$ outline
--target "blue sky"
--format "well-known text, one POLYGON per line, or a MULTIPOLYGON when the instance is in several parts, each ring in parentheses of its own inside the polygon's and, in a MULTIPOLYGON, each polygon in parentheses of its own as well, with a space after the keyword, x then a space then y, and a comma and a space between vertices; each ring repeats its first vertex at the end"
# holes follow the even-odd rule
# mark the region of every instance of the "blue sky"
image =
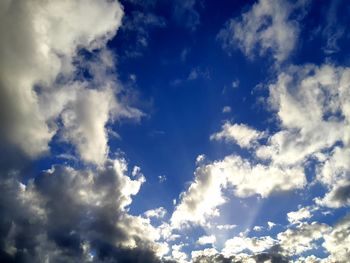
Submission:
POLYGON ((195 262, 347 262, 350 257, 350 218, 348 214, 350 202, 350 74, 349 21, 350 7, 347 1, 277 0, 240 1, 188 0, 50 1, 31 0, 26 2, 8 0, 0 4, 0 59, 0 122, 0 145, 3 150, 0 160, 1 183, 0 214, 0 262, 195 262))

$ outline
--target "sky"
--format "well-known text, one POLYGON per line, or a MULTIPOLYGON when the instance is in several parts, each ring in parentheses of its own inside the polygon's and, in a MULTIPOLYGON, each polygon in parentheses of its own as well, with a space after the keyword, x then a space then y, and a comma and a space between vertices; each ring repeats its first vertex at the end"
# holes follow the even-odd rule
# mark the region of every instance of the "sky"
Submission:
POLYGON ((260 0, 256 1, 210 0, 2 0, 0 4, 0 243, 0 262, 7 263, 187 263, 266 262, 347 263, 350 257, 350 32, 350 6, 346 0, 321 1, 311 0, 260 0))

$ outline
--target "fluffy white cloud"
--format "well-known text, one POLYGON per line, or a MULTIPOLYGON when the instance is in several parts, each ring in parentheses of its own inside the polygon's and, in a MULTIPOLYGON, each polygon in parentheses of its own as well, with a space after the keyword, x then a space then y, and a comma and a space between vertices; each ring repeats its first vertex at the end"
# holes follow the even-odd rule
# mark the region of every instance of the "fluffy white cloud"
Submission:
POLYGON ((249 250, 250 252, 257 253, 265 251, 272 247, 277 242, 269 236, 263 236, 261 237, 235 237, 226 241, 225 246, 222 251, 223 254, 228 257, 232 255, 234 255, 244 251, 249 250))
POLYGON ((68 1, 45 1, 33 0, 21 2, 11 0, 0 2, 1 13, 0 24, 1 39, 0 44, 0 77, 1 81, 0 92, 1 101, 0 105, 1 137, 0 144, 10 148, 15 146, 32 158, 49 151, 49 142, 57 132, 63 138, 74 145, 81 158, 85 161, 102 165, 108 154, 106 123, 120 117, 133 117, 138 118, 142 115, 139 111, 129 107, 123 101, 117 101, 116 95, 121 89, 118 85, 113 72, 115 63, 113 54, 105 48, 106 42, 114 36, 119 28, 123 14, 122 8, 118 2, 105 0, 97 2, 90 0, 68 1), (82 68, 91 74, 91 80, 85 80, 76 76, 78 68, 82 68), (86 59, 77 53, 82 49, 90 51, 95 50, 91 59, 86 59))
POLYGON ((269 221, 267 223, 269 231, 270 230, 277 225, 273 222, 269 221))
POLYGON ((203 250, 192 251, 191 253, 191 257, 193 261, 194 259, 202 256, 204 257, 213 256, 217 254, 219 252, 214 248, 207 248, 203 250))
POLYGON ((211 165, 207 166, 204 165, 197 168, 195 172, 195 178, 189 187, 187 191, 182 193, 180 197, 181 199, 180 203, 176 207, 171 219, 171 224, 176 228, 180 227, 184 224, 191 222, 204 225, 206 221, 206 217, 210 217, 218 215, 217 207, 225 202, 222 192, 222 187, 225 183, 226 179, 224 174, 216 174, 213 170, 211 165))
POLYGON ((261 226, 254 226, 253 229, 254 231, 258 232, 263 230, 263 227, 261 226))
MULTIPOLYGON (((349 163, 348 153, 350 120, 349 109, 350 93, 349 95, 350 70, 346 68, 337 68, 330 65, 325 65, 318 67, 311 65, 301 67, 291 67, 285 72, 280 73, 276 83, 270 85, 269 89, 270 93, 269 102, 277 117, 280 122, 280 130, 269 136, 266 145, 256 143, 252 149, 257 159, 253 162, 234 155, 226 156, 223 160, 210 163, 205 165, 200 162, 195 174, 195 179, 186 192, 181 195, 181 199, 171 219, 173 224, 177 226, 185 222, 191 222, 203 225, 208 218, 219 214, 218 207, 225 202, 224 190, 232 186, 234 194, 239 197, 247 197, 257 194, 263 197, 269 196, 272 192, 285 191, 304 187, 307 183, 304 172, 308 159, 312 157, 319 161, 317 180, 325 184, 331 191, 324 200, 318 199, 320 204, 336 207, 348 204, 349 200, 349 163), (335 147, 332 151, 328 151, 330 147, 335 147), (334 146, 341 141, 341 146, 334 146)), ((263 134, 244 125, 225 123, 221 131, 211 136, 211 139, 221 139, 232 140, 243 147, 248 147, 263 134)), ((296 222, 296 214, 289 214, 290 222, 296 222)))
POLYGON ((182 244, 177 245, 173 245, 172 248, 172 255, 173 259, 177 260, 180 263, 186 263, 188 258, 187 254, 182 251, 181 251, 184 246, 184 244, 180 243, 182 244))
POLYGON ((304 252, 312 249, 317 248, 316 241, 322 238, 324 234, 328 232, 331 228, 327 225, 314 222, 310 224, 306 223, 302 223, 294 229, 288 229, 284 232, 278 234, 277 236, 280 245, 287 254, 292 255, 298 255, 304 252))
POLYGON ((256 50, 258 50, 260 55, 265 55, 268 51, 272 53, 275 59, 280 62, 286 59, 290 54, 294 48, 298 39, 299 31, 298 21, 290 19, 292 12, 303 7, 305 1, 299 1, 293 5, 289 1, 275 0, 260 0, 259 2, 255 3, 249 11, 245 13, 238 19, 233 19, 227 23, 226 27, 220 31, 218 36, 223 42, 223 48, 230 49, 237 47, 249 57, 254 57, 256 50))
POLYGON ((165 208, 164 207, 160 207, 155 209, 149 210, 148 210, 144 213, 147 218, 153 218, 151 217, 158 218, 163 218, 166 214, 167 212, 165 208))
POLYGON ((303 169, 296 167, 291 169, 277 166, 269 166, 261 164, 253 164, 246 160, 234 155, 230 155, 221 160, 205 165, 204 164, 198 167, 195 173, 195 178, 186 192, 182 193, 180 202, 176 207, 171 219, 172 224, 176 227, 180 227, 182 224, 191 222, 194 223, 204 225, 208 218, 219 215, 218 207, 226 201, 223 190, 233 187, 234 194, 239 197, 248 197, 256 194, 265 197, 269 196, 272 192, 287 191, 293 189, 301 188, 305 185, 306 181, 303 169))
POLYGON ((349 261, 350 255, 350 249, 349 251, 350 243, 350 220, 349 215, 340 221, 329 233, 324 236, 324 242, 322 245, 330 254, 328 258, 324 262, 337 262, 344 263, 349 261))
POLYGON ((33 0, 24 2, 16 1, 2 1, 0 5, 1 12, 0 25, 1 38, 0 45, 1 110, 1 136, 3 140, 17 146, 30 156, 36 156, 48 150, 48 144, 55 131, 54 127, 49 127, 38 103, 38 97, 41 95, 34 90, 38 84, 46 89, 51 89, 56 77, 60 74, 72 73, 74 69, 72 61, 79 47, 89 49, 102 48, 106 41, 115 34, 119 26, 123 12, 118 2, 102 1, 98 3, 90 0, 80 1, 39 1, 33 0))
POLYGON ((296 211, 292 211, 287 214, 287 218, 289 222, 293 224, 300 223, 302 219, 307 219, 311 218, 312 215, 310 211, 310 207, 303 207, 296 211))
POLYGON ((237 225, 234 225, 226 224, 224 225, 217 225, 217 228, 220 230, 229 230, 233 229, 237 227, 237 225))
POLYGON ((83 160, 91 162, 102 163, 106 158, 108 153, 107 140, 107 136, 105 126, 109 118, 109 114, 114 102, 113 99, 113 93, 109 90, 104 91, 92 90, 84 90, 79 93, 75 101, 64 109, 61 116, 63 125, 64 125, 63 136, 66 140, 71 141, 77 148, 77 150, 83 160))
POLYGON ((211 141, 212 140, 220 140, 231 141, 238 144, 240 147, 245 148, 249 148, 253 146, 257 143, 257 140, 262 138, 263 136, 264 138, 264 133, 256 130, 246 125, 242 124, 232 124, 228 122, 226 122, 222 127, 221 131, 210 136, 211 141))
POLYGON ((350 138, 349 134, 350 124, 349 104, 350 98, 349 86, 350 80, 350 68, 335 67, 327 64, 322 66, 307 65, 302 67, 291 67, 285 72, 279 74, 277 82, 269 87, 270 95, 269 100, 272 107, 276 112, 281 127, 279 131, 269 137, 267 145, 262 145, 257 148, 256 154, 258 158, 268 159, 274 164, 293 166, 298 165, 305 165, 307 160, 313 158, 319 162, 316 178, 328 188, 330 192, 324 199, 316 199, 319 204, 332 207, 338 207, 349 204, 349 193, 348 188, 350 166, 349 151, 350 138))
POLYGON ((241 197, 248 197, 257 194, 263 197, 269 196, 272 192, 285 191, 298 188, 302 188, 306 182, 303 170, 299 167, 289 169, 276 166, 271 166, 260 164, 253 164, 246 160, 245 160, 238 156, 226 156, 222 161, 213 163, 212 166, 213 171, 218 174, 223 173, 227 179, 227 183, 233 186, 235 195, 241 197))
POLYGON ((257 157, 270 159, 275 163, 287 165, 295 165, 296 163, 303 162, 309 157, 326 149, 333 146, 336 142, 341 141, 344 145, 348 145, 349 141, 349 137, 348 133, 350 116, 348 103, 350 96, 348 91, 350 76, 350 69, 325 65, 319 67, 312 65, 308 65, 303 67, 291 67, 288 71, 279 74, 277 82, 269 87, 270 95, 269 100, 272 107, 276 112, 281 125, 281 130, 270 137, 268 144, 260 147, 257 151, 257 157))
POLYGON ((209 235, 211 236, 203 236, 199 237, 199 240, 198 238, 197 242, 199 245, 211 244, 215 243, 216 239, 217 238, 213 235, 209 235))
POLYGON ((338 208, 342 206, 350 206, 350 147, 344 148, 339 147, 335 147, 330 155, 320 166, 318 175, 318 179, 329 188, 329 192, 325 196, 324 198, 316 198, 316 202, 320 205, 334 208, 338 208))

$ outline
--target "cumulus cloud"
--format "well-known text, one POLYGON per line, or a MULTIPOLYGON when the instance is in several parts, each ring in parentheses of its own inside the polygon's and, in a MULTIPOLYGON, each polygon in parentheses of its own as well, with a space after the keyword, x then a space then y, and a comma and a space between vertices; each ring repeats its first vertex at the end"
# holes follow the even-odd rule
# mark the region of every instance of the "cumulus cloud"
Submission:
POLYGON ((243 252, 247 250, 254 253, 259 253, 265 251, 269 249, 274 245, 277 244, 275 240, 269 236, 255 237, 249 238, 251 237, 242 237, 238 236, 240 237, 235 237, 226 241, 222 253, 227 257, 238 254, 238 253, 243 252))
POLYGON ((206 221, 206 217, 210 217, 218 215, 217 207, 225 202, 225 200, 221 189, 226 180, 224 174, 216 174, 212 172, 212 166, 205 166, 205 165, 197 168, 195 172, 195 178, 186 192, 183 192, 180 197, 181 201, 176 207, 171 217, 171 223, 176 229, 189 222, 203 225, 206 221))
POLYGON ((292 211, 287 214, 287 218, 289 222, 293 224, 299 223, 302 221, 300 220, 308 219, 312 217, 312 215, 310 207, 303 207, 296 211, 292 211))
POLYGON ((178 245, 173 245, 172 248, 172 257, 180 263, 186 263, 188 258, 187 254, 182 251, 182 248, 186 245, 182 243, 178 245))
POLYGON ((212 255, 199 255, 192 261, 195 263, 263 263, 267 262, 280 263, 285 263, 289 262, 289 260, 283 256, 277 253, 273 253, 268 252, 270 253, 261 253, 254 255, 253 256, 242 253, 237 255, 226 257, 223 255, 219 253, 212 255))
POLYGON ((233 229, 237 227, 237 225, 234 225, 226 224, 224 225, 217 225, 217 228, 220 230, 229 230, 233 229))
POLYGON ((268 220, 267 225, 269 230, 270 230, 277 225, 276 224, 276 223, 269 221, 268 220))
POLYGON ((257 141, 257 140, 262 138, 264 137, 264 133, 256 130, 244 124, 234 124, 227 122, 222 126, 222 131, 213 134, 210 137, 211 140, 220 140, 231 141, 239 145, 240 147, 245 148, 249 148, 255 145, 257 141))
POLYGON ((317 247, 316 241, 322 238, 324 234, 328 232, 330 229, 329 225, 314 222, 310 224, 306 223, 299 224, 296 228, 292 229, 288 229, 284 232, 279 233, 277 236, 280 245, 285 252, 289 255, 298 255, 304 252, 312 249, 317 247))
POLYGON ((187 191, 181 194, 181 198, 180 202, 176 207, 171 219, 172 224, 177 227, 190 222, 197 224, 204 225, 208 218, 219 215, 218 207, 226 202, 224 190, 232 187, 235 195, 239 197, 247 197, 255 195, 266 197, 274 192, 285 191, 301 188, 305 185, 306 181, 303 169, 297 167, 292 169, 275 166, 269 166, 261 164, 253 164, 247 160, 235 155, 230 155, 221 160, 205 165, 203 164, 196 169, 194 181, 190 185, 187 191))
MULTIPOLYGON (((211 139, 233 141, 242 147, 246 147, 253 155, 253 160, 244 159, 238 155, 230 155, 221 160, 206 164, 200 163, 195 173, 195 178, 186 192, 181 194, 180 202, 176 207, 171 219, 173 224, 178 226, 186 222, 190 222, 202 225, 210 218, 220 214, 219 207, 227 201, 226 189, 232 188, 235 196, 243 198, 255 195, 266 197, 276 192, 303 188, 307 183, 304 170, 307 166, 307 161, 313 158, 317 160, 317 175, 315 179, 328 187, 329 192, 324 199, 320 198, 316 200, 319 204, 334 207, 346 206, 349 201, 349 143, 349 120, 350 113, 349 106, 350 96, 349 92, 350 73, 348 68, 335 67, 327 64, 319 67, 312 65, 308 65, 300 67, 291 67, 278 75, 277 81, 269 86, 269 102, 272 112, 276 112, 276 119, 279 123, 279 130, 268 136, 243 124, 224 123, 221 131, 212 135, 211 139), (257 141, 263 136, 267 136, 267 142, 257 141)), ((291 212, 288 217, 292 224, 310 216, 305 211, 291 212)))
POLYGON ((332 231, 331 231, 324 236, 324 242, 322 245, 330 254, 324 262, 337 262, 344 263, 348 261, 350 257, 350 253, 349 249, 350 243, 350 219, 349 215, 340 221, 337 225, 333 227, 332 231))
POLYGON ((0 43, 1 69, 0 73, 1 83, 1 108, 0 112, 1 130, 1 144, 9 148, 16 147, 29 156, 36 157, 49 151, 49 144, 53 136, 58 132, 65 139, 74 145, 83 160, 94 163, 102 164, 108 154, 107 137, 105 126, 112 115, 132 117, 140 117, 140 112, 125 105, 117 100, 115 96, 120 90, 112 71, 115 63, 112 53, 105 48, 106 42, 115 35, 120 25, 123 12, 119 2, 103 1, 98 3, 90 0, 78 1, 42 1, 32 0, 27 2, 7 1, 1 3, 1 25, 0 29, 2 37, 0 43), (84 69, 92 76, 90 81, 78 76, 79 69, 84 69), (94 59, 86 61, 80 50, 92 52, 94 59), (58 120, 62 118, 62 126, 58 120))
POLYGON ((144 213, 147 218, 163 218, 166 214, 167 212, 165 208, 164 207, 160 207, 155 209, 149 210, 148 210, 144 213))
POLYGON ((1 212, 2 216, 0 221, 1 237, 1 261, 10 262, 42 262, 45 258, 51 262, 108 262, 112 260, 139 262, 161 262, 156 255, 164 251, 162 244, 156 242, 160 237, 159 232, 144 217, 128 215, 127 208, 132 203, 132 196, 136 195, 145 179, 142 175, 134 179, 127 175, 127 165, 124 159, 107 160, 104 166, 94 170, 77 170, 71 167, 57 165, 37 176, 26 185, 21 184, 15 177, 1 181, 1 212))
POLYGON ((288 57, 293 50, 297 42, 299 33, 299 25, 297 19, 291 19, 292 13, 299 9, 304 8, 305 1, 299 1, 293 5, 288 1, 275 0, 271 1, 265 0, 261 0, 252 6, 250 10, 243 14, 238 18, 230 20, 220 32, 218 38, 223 42, 223 48, 229 50, 233 48, 238 48, 249 57, 254 57, 257 52, 260 56, 264 55, 268 52, 271 53, 276 61, 280 62, 288 58, 288 57))
POLYGON ((322 262, 338 262, 343 263, 347 262, 350 255, 348 248, 350 243, 349 234, 349 214, 332 227, 326 224, 317 222, 307 223, 302 223, 277 234, 276 239, 269 236, 251 237, 240 235, 227 240, 221 252, 213 248, 196 251, 192 252, 192 262, 204 263, 207 262, 284 262, 307 262, 311 263, 322 262), (305 255, 309 250, 324 248, 326 256, 319 258, 314 255, 305 255))
POLYGON ((209 235, 211 236, 203 236, 199 237, 199 240, 198 238, 197 242, 199 245, 214 244, 216 240, 216 237, 213 235, 209 235))
POLYGON ((123 158, 108 159, 108 138, 106 128, 107 123, 123 117, 138 118, 142 115, 140 111, 129 106, 127 101, 119 94, 122 89, 116 78, 115 61, 113 53, 107 49, 106 44, 118 31, 123 13, 121 6, 117 1, 93 1, 89 0, 69 1, 19 1, 9 0, 0 2, 0 29, 2 36, 0 42, 0 122, 0 144, 2 149, 18 155, 24 154, 28 158, 35 158, 49 151, 49 144, 54 136, 74 146, 77 152, 76 158, 86 162, 77 168, 66 165, 54 165, 46 171, 38 172, 31 178, 33 171, 23 170, 21 162, 12 161, 13 167, 3 165, 9 157, 1 157, 0 204, 0 262, 109 262, 117 260, 123 262, 161 262, 160 257, 168 252, 165 244, 157 241, 161 238, 160 232, 152 226, 148 218, 127 213, 133 196, 137 194, 145 179, 139 170, 127 175, 127 162, 123 158), (99 164, 86 169, 86 163, 99 164))
POLYGON ((324 184, 328 187, 329 191, 324 198, 316 198, 316 202, 320 205, 334 208, 338 208, 342 206, 350 206, 350 149, 348 146, 347 148, 335 147, 329 157, 321 164, 319 168, 318 179, 324 184))
POLYGON ((273 164, 293 166, 298 165, 307 165, 306 161, 312 158, 318 161, 316 179, 327 187, 331 191, 324 200, 318 199, 320 204, 332 207, 339 207, 348 204, 348 192, 346 186, 349 181, 349 134, 350 112, 349 103, 350 99, 349 88, 350 72, 349 68, 337 67, 327 64, 320 66, 308 65, 301 67, 292 67, 285 72, 279 74, 277 82, 269 86, 270 94, 269 100, 272 108, 276 113, 281 129, 269 137, 268 143, 257 148, 256 155, 260 158, 270 160, 273 164))
POLYGON ((308 65, 301 67, 292 67, 288 70, 279 74, 277 82, 269 86, 270 95, 269 99, 272 109, 276 111, 277 117, 280 122, 281 130, 270 137, 268 144, 261 147, 257 150, 257 155, 262 158, 270 159, 275 163, 291 165, 304 161, 312 155, 334 146, 336 142, 341 141, 346 145, 349 143, 349 137, 346 131, 349 126, 349 102, 348 81, 350 77, 350 72, 348 68, 335 67, 326 64, 320 67, 312 65, 308 65))

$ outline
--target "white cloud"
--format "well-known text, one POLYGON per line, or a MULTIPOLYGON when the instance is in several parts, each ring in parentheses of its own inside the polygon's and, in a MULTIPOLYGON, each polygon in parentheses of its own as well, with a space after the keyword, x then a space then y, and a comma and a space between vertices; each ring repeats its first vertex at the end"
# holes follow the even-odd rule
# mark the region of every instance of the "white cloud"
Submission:
POLYGON ((253 229, 254 231, 259 232, 263 230, 263 227, 261 226, 254 226, 253 229))
MULTIPOLYGON (((285 72, 279 74, 277 82, 270 85, 270 105, 275 112, 280 122, 280 130, 268 137, 267 145, 263 145, 256 142, 263 134, 243 124, 224 124, 222 131, 211 136, 211 139, 222 139, 231 140, 244 147, 249 147, 255 141, 255 147, 251 148, 258 158, 252 162, 235 155, 226 156, 223 160, 201 165, 196 171, 194 180, 187 191, 183 193, 172 217, 172 223, 178 226, 182 223, 189 222, 200 224, 205 224, 206 220, 219 214, 218 207, 225 202, 224 190, 232 186, 235 195, 239 197, 246 197, 258 194, 264 198, 275 192, 303 188, 307 183, 304 171, 307 160, 313 156, 320 159, 318 180, 334 190, 321 204, 331 206, 329 199, 333 201, 333 207, 337 207, 347 204, 349 199, 347 184, 348 180, 349 163, 346 145, 350 143, 349 129, 350 111, 348 102, 350 98, 349 86, 350 80, 350 70, 346 68, 338 68, 328 65, 318 67, 311 65, 301 67, 291 67, 285 72), (343 146, 337 146, 327 155, 327 150, 338 142, 342 142, 343 146), (341 182, 340 186, 334 182, 341 182)), ((290 222, 296 222, 296 215, 290 214, 290 222)))
POLYGON ((324 242, 322 245, 330 254, 328 258, 324 262, 339 262, 344 263, 348 261, 350 257, 350 253, 349 249, 350 245, 350 221, 349 216, 344 218, 336 225, 333 228, 328 234, 324 235, 324 242))
POLYGON ((165 208, 164 207, 160 207, 155 209, 149 210, 148 210, 144 213, 147 218, 153 218, 151 217, 158 218, 163 218, 166 214, 167 212, 165 208))
POLYGON ((125 101, 117 100, 116 95, 121 89, 116 80, 114 55, 105 46, 107 41, 115 35, 120 25, 123 12, 120 4, 116 1, 94 1, 90 0, 70 1, 43 1, 31 0, 24 2, 11 1, 1 2, 1 33, 0 50, 1 66, 0 75, 2 83, 0 91, 1 97, 0 120, 3 124, 0 130, 2 141, 18 148, 32 158, 49 151, 49 143, 57 131, 59 136, 75 146, 78 153, 84 161, 102 165, 108 154, 108 135, 105 127, 107 123, 121 117, 138 118, 143 114, 139 111, 129 107, 125 101), (87 80, 76 78, 77 66, 91 73, 91 80, 87 80), (90 60, 77 53, 81 49, 95 52, 90 60))
POLYGON ((268 51, 272 53, 275 59, 280 62, 288 58, 288 57, 295 47, 299 33, 299 28, 298 21, 290 19, 291 13, 298 8, 303 8, 300 1, 295 5, 291 5, 288 1, 276 0, 260 0, 259 2, 255 3, 249 11, 245 13, 238 19, 233 19, 227 23, 226 27, 220 31, 218 36, 223 42, 223 48, 230 49, 237 47, 249 57, 254 57, 255 50, 259 50, 259 55, 265 55, 268 51))
POLYGON ((198 238, 197 242, 199 245, 214 244, 216 241, 216 237, 213 235, 209 235, 211 236, 203 236, 199 237, 199 240, 198 238))
POLYGON ((190 185, 186 192, 182 193, 180 202, 176 207, 171 219, 172 224, 177 227, 190 222, 197 224, 204 225, 208 218, 219 215, 218 207, 226 202, 224 194, 224 190, 233 186, 234 194, 239 197, 248 197, 254 195, 259 195, 263 197, 268 197, 271 193, 281 191, 288 191, 294 189, 301 188, 305 185, 306 181, 303 169, 297 167, 289 169, 276 166, 268 166, 261 164, 252 164, 247 160, 245 160, 238 156, 231 155, 226 157, 222 160, 198 167, 195 173, 195 179, 190 185))
POLYGON ((216 163, 215 170, 219 173, 223 173, 227 176, 228 183, 234 186, 235 195, 241 197, 248 197, 257 194, 267 198, 271 193, 281 191, 288 191, 294 189, 302 188, 306 182, 305 176, 302 168, 298 167, 292 168, 287 168, 270 165, 254 164, 237 156, 227 156, 223 161, 216 163))
POLYGON ((269 137, 267 145, 262 145, 257 148, 256 154, 258 158, 269 159, 272 163, 285 166, 306 165, 306 161, 313 158, 318 162, 316 179, 327 187, 330 191, 323 200, 318 197, 317 202, 321 205, 333 207, 338 207, 349 204, 348 184, 350 167, 349 150, 350 137, 348 131, 350 127, 350 108, 349 104, 350 98, 349 86, 350 80, 350 69, 325 64, 319 67, 312 65, 308 65, 301 67, 291 67, 285 72, 279 74, 277 82, 270 85, 270 104, 277 114, 281 129, 269 137))
POLYGON ((281 125, 281 130, 270 137, 267 145, 260 147, 257 151, 257 156, 261 158, 269 158, 275 163, 287 165, 294 165, 297 163, 303 162, 312 155, 319 153, 323 150, 333 146, 337 141, 341 141, 347 146, 350 138, 347 132, 349 128, 350 110, 347 101, 349 101, 350 95, 348 91, 350 75, 350 69, 346 68, 337 68, 330 65, 325 65, 318 67, 312 65, 308 65, 303 67, 291 67, 288 71, 279 74, 277 82, 269 86, 270 94, 270 104, 276 112, 281 125))
POLYGON ((270 230, 275 226, 277 225, 273 222, 269 221, 267 223, 269 231, 270 230))
POLYGON ((206 217, 210 217, 218 215, 217 207, 225 202, 221 189, 226 179, 223 174, 217 174, 212 171, 212 166, 199 166, 195 172, 195 178, 186 192, 183 192, 180 196, 180 201, 176 207, 171 219, 171 223, 175 228, 179 228, 184 224, 191 222, 204 225, 206 221, 206 217))
MULTIPOLYGON (((7 179, 0 182, 1 198, 1 213, 9 215, 13 223, 13 229, 6 238, 5 244, 7 252, 16 257, 20 254, 38 263, 43 258, 49 258, 54 261, 59 261, 63 259, 68 262, 85 262, 84 257, 88 255, 90 251, 95 251, 96 260, 103 260, 99 257, 106 247, 110 247, 110 253, 108 257, 111 261, 124 257, 129 261, 134 262, 137 257, 138 250, 147 251, 145 257, 166 252, 166 246, 158 241, 161 237, 159 230, 151 225, 149 219, 128 214, 128 210, 133 198, 139 191, 145 180, 143 176, 132 177, 127 174, 127 162, 123 159, 107 160, 104 165, 94 169, 86 169, 78 170, 68 166, 57 165, 35 177, 25 185, 21 184, 14 178, 7 179), (26 250, 15 240, 27 240, 26 250), (62 244, 62 239, 66 242, 74 242, 76 246, 69 246, 62 244), (85 249, 86 255, 80 255, 81 247, 85 249)), ((0 222, 2 226, 8 225, 5 218, 1 218, 0 222)))
POLYGON ((225 246, 222 251, 223 254, 228 257, 234 255, 235 255, 246 250, 249 250, 250 252, 257 253, 265 251, 272 247, 277 242, 269 236, 255 237, 249 238, 251 237, 239 237, 237 236, 231 239, 230 239, 225 242, 225 246))
POLYGON ((61 116, 64 127, 63 133, 63 137, 75 145, 80 156, 84 161, 99 163, 99 164, 103 163, 106 158, 108 153, 107 138, 107 132, 105 128, 105 125, 109 119, 109 115, 114 102, 113 99, 113 92, 109 90, 105 91, 91 90, 82 90, 78 95, 75 101, 64 109, 61 116))
POLYGON ((229 230, 233 229, 237 227, 237 225, 226 224, 224 225, 217 225, 217 228, 220 230, 229 230))
POLYGON ((311 255, 306 257, 301 257, 294 261, 294 263, 317 263, 321 262, 321 259, 316 257, 317 256, 311 255))
POLYGON ((325 196, 324 198, 317 198, 316 201, 319 205, 335 208, 338 208, 342 206, 350 206, 350 149, 348 146, 347 148, 335 147, 334 149, 320 167, 318 175, 318 180, 324 184, 329 188, 329 192, 325 196))
POLYGON ((333 185, 332 187, 328 193, 322 198, 315 198, 316 203, 319 205, 328 207, 333 208, 339 208, 343 206, 350 206, 350 184, 349 180, 342 180, 333 185))
POLYGON ((294 229, 288 229, 284 232, 278 233, 277 237, 281 246, 286 252, 287 254, 292 255, 298 255, 304 252, 312 249, 317 247, 316 241, 323 238, 324 234, 328 232, 331 228, 327 225, 314 222, 310 224, 306 223, 302 223, 294 229))
POLYGON ((205 248, 207 249, 192 251, 191 254, 192 262, 197 258, 202 256, 206 257, 209 256, 213 256, 217 254, 219 252, 214 248, 205 248))
POLYGON ((293 224, 300 223, 303 219, 307 219, 311 218, 312 215, 310 211, 310 207, 303 207, 299 209, 300 210, 290 212, 287 214, 287 218, 289 222, 293 224))
POLYGON ((67 74, 72 73, 74 69, 72 62, 78 48, 85 48, 90 49, 103 47, 106 41, 114 35, 119 27, 123 12, 118 2, 102 1, 98 3, 90 0, 80 1, 37 1, 33 0, 24 2, 10 1, 1 1, 0 31, 2 35, 0 45, 1 68, 0 73, 2 84, 0 89, 2 102, 0 111, 1 131, 3 140, 17 146, 27 154, 34 157, 48 150, 48 144, 55 132, 55 127, 48 125, 38 102, 41 93, 34 92, 34 86, 39 85, 50 91, 58 74, 67 74))
POLYGON ((184 247, 184 244, 180 244, 178 245, 173 245, 172 248, 172 255, 173 259, 177 260, 180 263, 186 263, 188 258, 187 254, 180 250, 184 247))
POLYGON ((244 124, 232 124, 228 122, 226 122, 222 127, 221 131, 210 136, 211 141, 212 140, 220 140, 231 141, 238 144, 240 147, 244 148, 248 148, 252 147, 256 144, 258 139, 260 139, 264 137, 264 133, 256 130, 244 124))

